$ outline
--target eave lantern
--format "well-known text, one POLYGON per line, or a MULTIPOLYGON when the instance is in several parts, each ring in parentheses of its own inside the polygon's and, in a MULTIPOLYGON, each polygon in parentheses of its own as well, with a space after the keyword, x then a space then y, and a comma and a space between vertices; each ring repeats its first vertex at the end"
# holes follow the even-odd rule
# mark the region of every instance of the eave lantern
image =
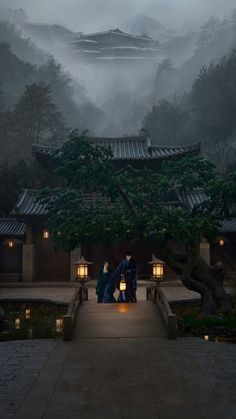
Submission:
POLYGON ((81 257, 81 258, 79 261, 75 262, 76 268, 76 279, 80 282, 85 282, 89 280, 89 265, 90 265, 93 263, 88 261, 83 257, 81 257))
POLYGON ((164 278, 164 268, 165 262, 159 259, 153 254, 152 257, 152 261, 149 262, 150 265, 152 265, 152 279, 158 282, 161 282, 164 278))

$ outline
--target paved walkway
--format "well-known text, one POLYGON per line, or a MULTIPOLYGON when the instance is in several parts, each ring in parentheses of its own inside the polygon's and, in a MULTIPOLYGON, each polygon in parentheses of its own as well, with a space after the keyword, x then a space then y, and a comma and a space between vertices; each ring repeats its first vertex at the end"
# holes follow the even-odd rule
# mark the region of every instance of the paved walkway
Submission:
MULTIPOLYGON (((71 301, 74 291, 76 283, 63 285, 63 284, 56 285, 48 283, 46 286, 42 283, 35 283, 24 286, 9 284, 4 288, 2 283, 0 287, 0 300, 3 299, 15 300, 19 299, 32 300, 30 299, 49 300, 54 302, 69 303, 71 301)), ((162 289, 169 301, 199 300, 199 294, 187 289, 179 282, 176 281, 168 285, 164 283, 162 289)), ((145 299, 146 297, 145 285, 142 287, 140 286, 146 282, 142 281, 138 289, 139 299, 145 299)), ((90 286, 90 298, 96 299, 95 290, 95 281, 91 281, 90 286)), ((116 291, 116 296, 119 294, 116 291)))
POLYGON ((236 419, 236 348, 232 345, 206 342, 193 338, 182 338, 175 341, 168 341, 157 313, 157 309, 153 303, 140 300, 136 305, 129 304, 97 305, 94 299, 81 307, 75 332, 75 339, 70 343, 59 342, 42 370, 14 418, 21 419, 31 418, 36 419, 76 419, 175 419, 236 419))

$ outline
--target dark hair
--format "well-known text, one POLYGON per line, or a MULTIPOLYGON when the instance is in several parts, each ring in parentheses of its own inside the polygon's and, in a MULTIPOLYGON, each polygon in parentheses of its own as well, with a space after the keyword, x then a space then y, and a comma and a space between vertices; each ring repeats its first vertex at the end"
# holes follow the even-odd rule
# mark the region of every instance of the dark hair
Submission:
POLYGON ((132 253, 129 251, 127 251, 126 254, 126 256, 132 256, 132 253))

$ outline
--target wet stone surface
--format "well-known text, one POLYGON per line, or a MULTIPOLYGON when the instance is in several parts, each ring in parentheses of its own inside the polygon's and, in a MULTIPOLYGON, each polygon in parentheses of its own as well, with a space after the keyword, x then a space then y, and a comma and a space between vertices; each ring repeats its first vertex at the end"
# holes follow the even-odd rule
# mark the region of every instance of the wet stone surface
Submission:
POLYGON ((55 348, 57 344, 56 340, 29 340, 24 341, 0 342, 0 419, 13 418, 15 413, 31 388, 37 378, 39 373, 55 348))

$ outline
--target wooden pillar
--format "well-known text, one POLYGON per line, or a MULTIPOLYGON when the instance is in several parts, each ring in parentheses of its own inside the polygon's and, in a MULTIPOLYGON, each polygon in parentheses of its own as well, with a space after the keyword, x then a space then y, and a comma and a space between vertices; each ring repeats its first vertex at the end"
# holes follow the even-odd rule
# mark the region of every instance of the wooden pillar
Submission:
POLYGON ((200 251, 199 253, 201 258, 210 266, 211 263, 210 258, 210 244, 207 240, 203 238, 200 243, 200 251))
POLYGON ((36 263, 36 247, 34 243, 33 242, 33 234, 32 227, 31 225, 27 225, 26 238, 26 244, 23 245, 23 281, 26 282, 32 282, 36 280, 36 273, 35 269, 36 263))
POLYGON ((33 244, 27 244, 23 245, 23 281, 26 282, 33 282, 35 279, 35 245, 33 244))
POLYGON ((70 256, 71 261, 70 264, 71 268, 70 269, 70 281, 72 281, 72 282, 76 280, 76 267, 75 262, 77 262, 81 257, 81 246, 71 251, 70 256))

